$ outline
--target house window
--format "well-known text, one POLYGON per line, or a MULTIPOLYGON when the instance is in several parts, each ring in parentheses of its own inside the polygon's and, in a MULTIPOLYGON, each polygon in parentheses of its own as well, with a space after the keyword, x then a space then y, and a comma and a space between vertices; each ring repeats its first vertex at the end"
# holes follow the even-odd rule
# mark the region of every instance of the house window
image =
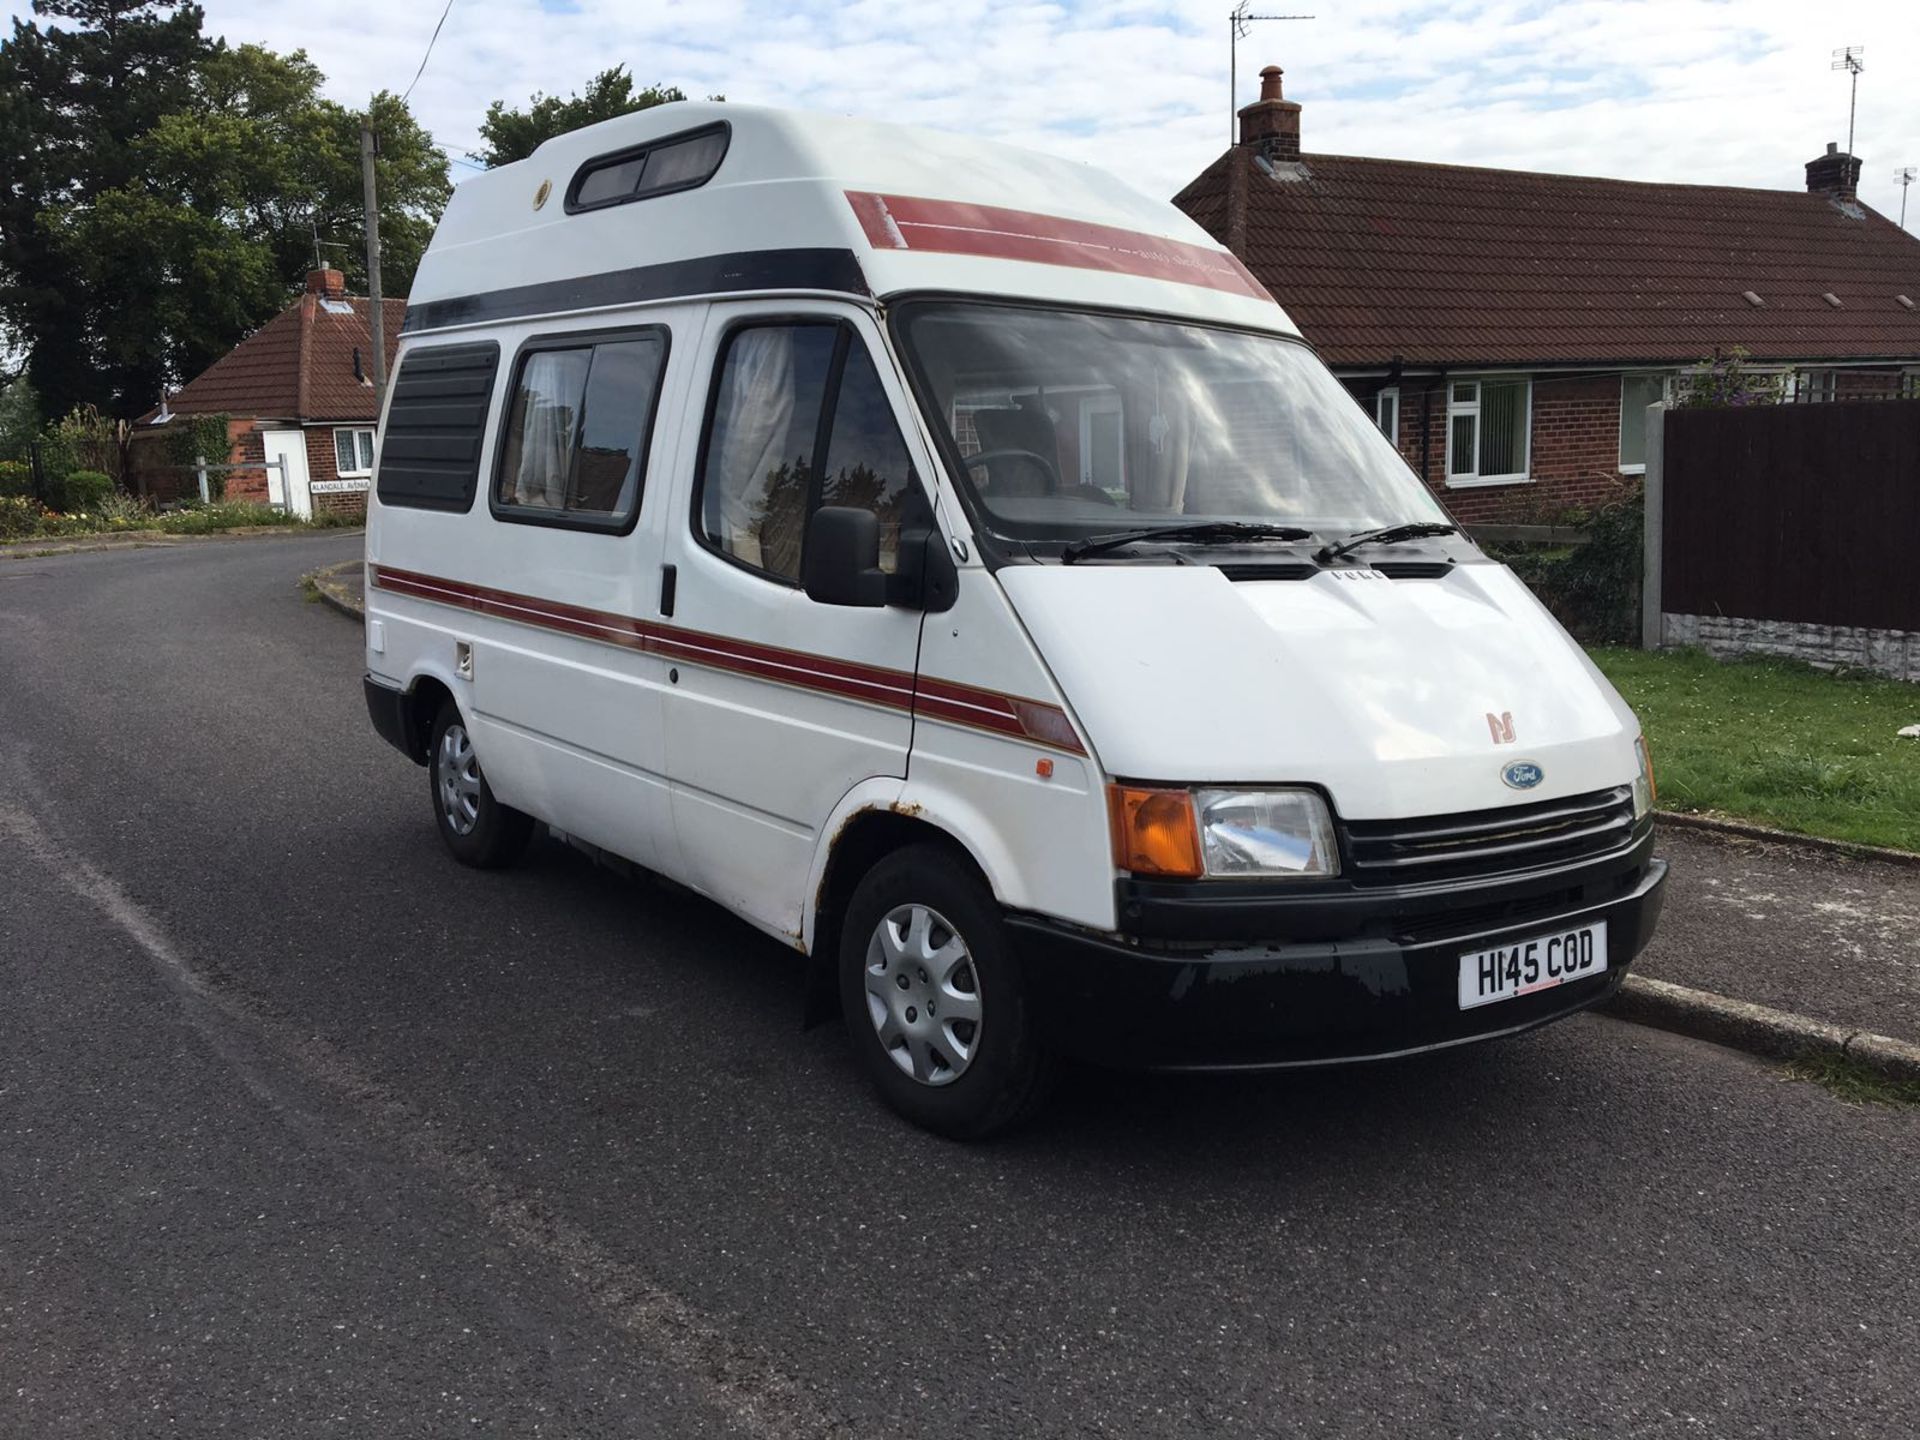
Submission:
POLYGON ((1448 485, 1454 487, 1524 482, 1528 480, 1531 393, 1530 379, 1453 380, 1448 391, 1448 485))
POLYGON ((1902 372, 1900 394, 1903 398, 1915 399, 1920 397, 1920 369, 1910 369, 1902 372))
POLYGON ((1621 377, 1621 400, 1619 434, 1619 469, 1624 474, 1644 474, 1646 460, 1647 408, 1668 398, 1669 376, 1657 374, 1628 374, 1621 377))
POLYGON ((1836 399, 1837 372, 1831 369, 1801 370, 1794 379, 1794 399, 1804 403, 1829 403, 1836 399))
POLYGON ((1390 387, 1377 392, 1373 406, 1375 423, 1389 441, 1398 446, 1399 440, 1400 391, 1395 387, 1390 387))
POLYGON ((371 475, 374 465, 375 431, 370 428, 335 429, 333 433, 336 455, 336 474, 341 478, 371 475))
POLYGON ((1079 481, 1117 497, 1126 495, 1123 412, 1118 391, 1104 391, 1083 396, 1079 409, 1079 481))

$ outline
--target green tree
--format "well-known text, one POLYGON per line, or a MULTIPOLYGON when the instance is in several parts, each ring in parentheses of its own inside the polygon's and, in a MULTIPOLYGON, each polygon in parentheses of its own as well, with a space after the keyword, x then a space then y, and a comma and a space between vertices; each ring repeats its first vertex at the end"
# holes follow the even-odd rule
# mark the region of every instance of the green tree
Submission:
POLYGON ((29 450, 42 425, 41 412, 38 399, 29 380, 22 374, 0 386, 0 461, 23 461, 28 458, 29 450))
MULTIPOLYGON (((193 45, 151 103, 110 140, 116 161, 105 167, 83 143, 67 152, 68 163, 97 168, 86 186, 42 186, 29 212, 46 288, 64 298, 60 307, 17 304, 15 290, 0 288, 0 315, 29 352, 29 371, 53 414, 87 402, 124 417, 153 405, 164 384, 191 378, 288 302, 321 244, 323 258, 347 272, 349 286, 364 293, 364 232, 359 153, 360 115, 320 96, 324 76, 301 51, 284 57, 256 46, 201 41, 193 9, 193 45)), ((370 106, 382 150, 377 164, 386 293, 403 296, 450 190, 444 158, 398 98, 382 93, 370 106)), ((87 49, 73 33, 17 25, 0 64, 0 80, 20 74, 49 111, 87 49), (25 62, 58 51, 67 68, 25 62)), ((39 8, 122 28, 153 8, 149 3, 108 12, 115 0, 38 0, 39 8)), ((61 168, 58 128, 44 124, 36 134, 6 141, 50 174, 61 168)), ((10 283, 21 269, 0 249, 0 277, 10 283)), ((122 77, 131 89, 156 83, 143 71, 122 77)))
POLYGON ((148 0, 34 0, 34 16, 77 22, 70 27, 14 19, 11 35, 0 46, 0 316, 12 341, 28 351, 28 374, 48 413, 60 414, 85 399, 102 401, 131 388, 153 393, 158 379, 139 362, 106 353, 93 342, 95 322, 125 293, 152 279, 149 271, 126 275, 106 294, 78 286, 70 260, 43 219, 54 206, 88 206, 101 194, 131 182, 138 172, 134 144, 165 114, 185 102, 195 69, 207 51, 199 6, 188 4, 165 16, 148 0))
POLYGON ((582 92, 563 98, 535 93, 525 109, 509 108, 499 99, 490 105, 479 129, 485 147, 470 154, 472 159, 491 168, 528 157, 544 140, 597 122, 689 98, 676 86, 651 86, 638 90, 623 64, 599 72, 582 92))

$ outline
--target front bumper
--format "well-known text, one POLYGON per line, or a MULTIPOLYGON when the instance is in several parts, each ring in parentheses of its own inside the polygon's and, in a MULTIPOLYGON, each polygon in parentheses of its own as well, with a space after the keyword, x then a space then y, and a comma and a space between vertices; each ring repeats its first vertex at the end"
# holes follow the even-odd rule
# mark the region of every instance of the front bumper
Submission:
POLYGON ((1104 936, 1022 914, 1008 916, 1043 1034, 1055 1049, 1103 1064, 1166 1069, 1266 1068, 1385 1058, 1516 1033, 1595 1005, 1614 993, 1658 924, 1667 864, 1651 857, 1651 832, 1609 860, 1503 884, 1357 897, 1329 911, 1325 897, 1267 901, 1259 923, 1239 896, 1215 925, 1188 909, 1147 907, 1133 919, 1134 930, 1166 931, 1169 915, 1188 915, 1188 941, 1156 935, 1104 936), (1465 1011, 1458 1007, 1457 966, 1460 954, 1597 920, 1608 923, 1608 970, 1600 976, 1465 1011), (1249 941, 1242 933, 1260 923, 1268 936, 1311 937, 1249 941), (1197 938, 1221 930, 1234 938, 1197 938))

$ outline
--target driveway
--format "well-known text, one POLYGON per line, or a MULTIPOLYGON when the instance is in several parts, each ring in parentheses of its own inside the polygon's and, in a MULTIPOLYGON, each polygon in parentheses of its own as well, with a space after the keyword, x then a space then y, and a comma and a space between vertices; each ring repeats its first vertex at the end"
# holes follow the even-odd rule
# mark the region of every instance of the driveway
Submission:
MULTIPOLYGON (((700 902, 615 878, 548 843, 520 870, 488 877, 455 867, 434 837, 422 776, 366 728, 356 630, 298 595, 294 576, 353 553, 357 539, 328 537, 24 560, 0 569, 0 1345, 0 1435, 221 1435, 1474 1436, 1908 1436, 1917 1384, 1920 1115, 1854 1107, 1738 1054, 1596 1017, 1421 1061, 1259 1080, 1075 1075, 1040 1127, 994 1147, 958 1148, 902 1126, 869 1097, 835 1028, 800 1030, 801 980, 791 955, 700 902)), ((1768 933, 1724 921, 1702 887, 1699 931, 1671 961, 1732 967, 1768 933)))

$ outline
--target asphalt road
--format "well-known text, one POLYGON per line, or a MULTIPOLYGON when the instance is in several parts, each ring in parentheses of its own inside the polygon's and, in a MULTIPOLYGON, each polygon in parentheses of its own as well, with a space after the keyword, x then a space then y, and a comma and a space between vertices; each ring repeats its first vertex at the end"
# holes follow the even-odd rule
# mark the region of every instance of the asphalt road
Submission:
POLYGON ((1073 1076, 1039 1127, 993 1147, 961 1148, 910 1130, 869 1099, 835 1029, 799 1030, 800 980, 792 957, 702 903, 615 878, 550 843, 505 876, 464 872, 440 851, 420 775, 366 728, 356 629, 297 593, 299 572, 353 553, 349 536, 0 561, 0 1433, 9 1436, 603 1435, 896 1436, 1911 1436, 1920 1336, 1920 1116, 1852 1106, 1736 1054, 1591 1017, 1506 1043, 1392 1066, 1262 1080, 1073 1076))

